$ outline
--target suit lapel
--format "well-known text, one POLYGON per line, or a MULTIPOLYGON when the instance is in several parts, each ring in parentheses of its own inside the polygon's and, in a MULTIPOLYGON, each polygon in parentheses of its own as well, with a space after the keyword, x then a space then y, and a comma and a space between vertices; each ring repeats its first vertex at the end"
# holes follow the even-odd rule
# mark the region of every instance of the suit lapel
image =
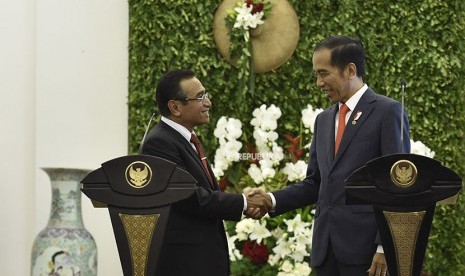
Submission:
MULTIPOLYGON (((368 119, 373 110, 374 106, 372 104, 376 99, 374 92, 369 88, 367 90, 361 98, 355 108, 352 112, 347 124, 337 153, 333 160, 332 167, 334 166, 344 153, 354 138, 359 129, 363 126, 364 122, 368 119), (358 113, 359 113, 357 120, 354 120, 358 113)), ((334 151, 334 141, 332 144, 333 153, 334 151)))
POLYGON ((186 150, 191 156, 192 158, 203 171, 203 168, 200 160, 197 154, 193 148, 192 147, 189 141, 188 141, 177 131, 162 121, 160 121, 160 125, 171 134, 171 136, 184 146, 186 150))
MULTIPOLYGON (((207 180, 208 182, 208 178, 202 164, 200 159, 197 153, 193 148, 190 142, 185 139, 180 133, 162 121, 160 121, 161 126, 172 134, 174 138, 178 140, 179 143, 183 144, 186 150, 192 158, 196 163, 198 167, 198 169, 202 171, 204 173, 207 180)), ((207 158, 207 166, 213 179, 214 185, 218 190, 219 188, 209 162, 207 158)))
POLYGON ((338 111, 337 104, 336 104, 331 107, 330 114, 330 116, 328 126, 332 126, 333 127, 328 127, 326 131, 326 141, 330 141, 329 143, 329 147, 327 147, 328 164, 332 164, 334 159, 335 143, 335 129, 334 124, 337 111, 338 111))

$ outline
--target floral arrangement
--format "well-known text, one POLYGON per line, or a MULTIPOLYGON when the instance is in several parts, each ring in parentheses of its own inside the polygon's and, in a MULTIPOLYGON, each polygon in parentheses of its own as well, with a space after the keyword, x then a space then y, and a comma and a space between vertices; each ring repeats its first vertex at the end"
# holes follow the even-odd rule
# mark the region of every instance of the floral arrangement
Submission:
MULTIPOLYGON (((281 135, 277 132, 278 126, 278 121, 282 114, 280 108, 274 105, 263 105, 253 111, 253 118, 250 122, 253 132, 254 145, 250 145, 242 130, 243 125, 238 119, 222 117, 218 120, 214 134, 219 143, 212 168, 222 187, 232 192, 246 192, 251 187, 260 187, 266 190, 273 190, 280 189, 291 183, 303 180, 306 175, 308 154, 314 123, 318 114, 324 110, 308 105, 301 113, 300 133, 294 137, 289 134, 281 135), (225 185, 226 178, 230 185, 225 185)), ((310 275, 312 270, 309 265, 311 248, 313 219, 314 210, 310 206, 303 209, 297 210, 272 218, 267 215, 260 220, 245 218, 238 222, 224 222, 227 230, 232 275, 243 275, 246 270, 248 275, 278 275, 282 276, 299 275, 310 275)), ((411 152, 433 158, 435 153, 421 142, 411 140, 411 152)))
POLYGON ((255 89, 255 76, 253 60, 253 49, 252 42, 250 38, 252 31, 257 30, 259 26, 265 24, 265 21, 271 10, 273 4, 268 0, 247 0, 243 2, 238 2, 235 8, 231 10, 228 10, 225 19, 225 23, 228 30, 228 37, 230 42, 229 53, 229 59, 238 66, 240 79, 244 79, 244 84, 247 80, 247 86, 244 85, 242 93, 237 94, 238 97, 245 96, 248 91, 253 97, 255 89))
POLYGON ((241 47, 243 42, 248 43, 250 39, 250 31, 265 23, 266 16, 268 16, 272 6, 271 2, 266 2, 258 0, 247 0, 244 2, 238 2, 235 8, 232 10, 227 11, 227 15, 225 18, 225 23, 229 30, 228 36, 231 43, 230 52, 230 57, 238 57, 245 48, 241 47))
POLYGON ((425 145, 420 141, 416 141, 410 140, 411 146, 411 153, 414 154, 422 155, 430 158, 434 158, 435 154, 435 152, 433 151, 425 145))
MULTIPOLYGON (((249 187, 261 187, 267 190, 281 189, 290 182, 303 180, 306 173, 307 163, 303 160, 309 156, 304 154, 310 143, 311 130, 317 115, 323 109, 314 109, 309 105, 302 112, 301 132, 299 136, 284 135, 284 141, 280 141, 280 136, 277 132, 278 121, 282 114, 280 108, 274 105, 263 105, 253 111, 253 119, 249 122, 253 129, 254 145, 237 141, 243 133, 242 124, 238 119, 222 117, 218 120, 214 134, 220 144, 215 154, 213 170, 221 182, 227 176, 234 185, 227 186, 230 191, 241 192, 249 187), (239 153, 243 144, 248 152, 239 153), (304 135, 308 138, 305 144, 300 135, 304 135)), ((313 214, 311 208, 307 208, 290 212, 277 218, 270 218, 267 214, 263 219, 258 221, 246 218, 237 223, 226 222, 230 254, 232 275, 240 274, 248 270, 248 274, 269 275, 310 275, 309 256, 312 235, 311 224, 313 214)))
POLYGON ((255 159, 258 163, 258 167, 256 162, 251 164, 248 170, 248 173, 255 183, 258 184, 263 183, 265 179, 272 179, 276 173, 275 167, 284 157, 283 151, 282 147, 278 145, 276 141, 279 137, 277 132, 275 132, 277 125, 277 121, 282 115, 281 110, 274 105, 267 108, 264 104, 261 107, 254 110, 253 113, 254 118, 251 120, 251 124, 254 128, 253 134, 258 152, 255 159))
POLYGON ((232 263, 232 274, 241 274, 241 271, 247 271, 252 274, 265 275, 279 275, 283 276, 288 275, 310 275, 311 271, 309 264, 309 254, 311 247, 312 234, 311 223, 302 221, 301 214, 297 214, 291 219, 282 219, 283 223, 271 227, 266 224, 274 225, 272 219, 268 216, 259 221, 247 218, 242 220, 235 225, 235 235, 228 237, 229 252, 232 263))
POLYGON ((215 153, 214 160, 214 164, 212 169, 216 177, 221 177, 224 175, 224 171, 228 169, 230 165, 234 162, 239 161, 240 157, 239 151, 242 147, 242 143, 236 140, 242 136, 242 123, 237 119, 231 118, 227 118, 223 116, 218 120, 214 135, 218 138, 219 146, 215 153))

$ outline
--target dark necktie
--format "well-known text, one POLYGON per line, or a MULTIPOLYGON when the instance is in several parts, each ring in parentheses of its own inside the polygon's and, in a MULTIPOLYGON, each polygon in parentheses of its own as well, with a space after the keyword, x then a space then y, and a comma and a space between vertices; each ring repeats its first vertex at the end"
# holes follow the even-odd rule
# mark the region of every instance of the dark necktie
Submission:
POLYGON ((200 142, 198 138, 195 134, 192 133, 190 141, 191 142, 193 143, 197 151, 198 156, 200 159, 204 170, 207 176, 211 186, 213 190, 215 190, 214 185, 213 179, 210 173, 208 168, 207 163, 206 157, 203 152, 203 149, 200 142))
POLYGON ((336 139, 335 144, 335 154, 336 156, 345 128, 346 125, 345 120, 346 114, 348 113, 349 109, 347 105, 343 104, 340 108, 339 113, 338 126, 336 139))

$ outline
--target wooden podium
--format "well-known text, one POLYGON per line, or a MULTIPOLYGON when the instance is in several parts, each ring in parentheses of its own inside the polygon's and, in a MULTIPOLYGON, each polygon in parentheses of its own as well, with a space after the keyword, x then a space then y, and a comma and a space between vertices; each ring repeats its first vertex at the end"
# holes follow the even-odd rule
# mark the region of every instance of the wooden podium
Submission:
POLYGON ((390 276, 418 276, 421 272, 433 216, 437 202, 457 195, 462 187, 462 180, 455 172, 441 165, 441 163, 431 158, 413 154, 396 154, 380 157, 372 160, 351 174, 346 180, 346 204, 368 204, 373 205, 382 242, 390 276))
POLYGON ((187 172, 169 161, 157 157, 141 155, 120 157, 106 162, 98 169, 91 172, 81 181, 83 185, 81 189, 92 201, 94 207, 108 207, 116 240, 124 276, 147 275, 154 275, 157 265, 169 214, 171 204, 189 197, 196 191, 196 180, 187 172))

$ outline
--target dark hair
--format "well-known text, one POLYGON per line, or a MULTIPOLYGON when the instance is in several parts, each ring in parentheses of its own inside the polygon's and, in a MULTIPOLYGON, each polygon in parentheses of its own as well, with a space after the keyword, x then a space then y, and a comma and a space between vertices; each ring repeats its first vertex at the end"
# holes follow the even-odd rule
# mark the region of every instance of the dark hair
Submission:
POLYGON ((363 81, 365 78, 365 54, 362 43, 357 39, 352 38, 345 36, 332 36, 327 38, 315 46, 314 51, 315 52, 322 49, 327 49, 331 51, 331 64, 337 67, 342 72, 348 64, 353 63, 355 64, 357 71, 357 76, 362 78, 363 81))
POLYGON ((158 82, 156 90, 156 101, 160 114, 165 117, 171 114, 169 109, 167 105, 168 101, 174 99, 185 98, 186 96, 182 90, 179 83, 183 80, 188 79, 195 77, 194 71, 183 69, 168 71, 158 82))

